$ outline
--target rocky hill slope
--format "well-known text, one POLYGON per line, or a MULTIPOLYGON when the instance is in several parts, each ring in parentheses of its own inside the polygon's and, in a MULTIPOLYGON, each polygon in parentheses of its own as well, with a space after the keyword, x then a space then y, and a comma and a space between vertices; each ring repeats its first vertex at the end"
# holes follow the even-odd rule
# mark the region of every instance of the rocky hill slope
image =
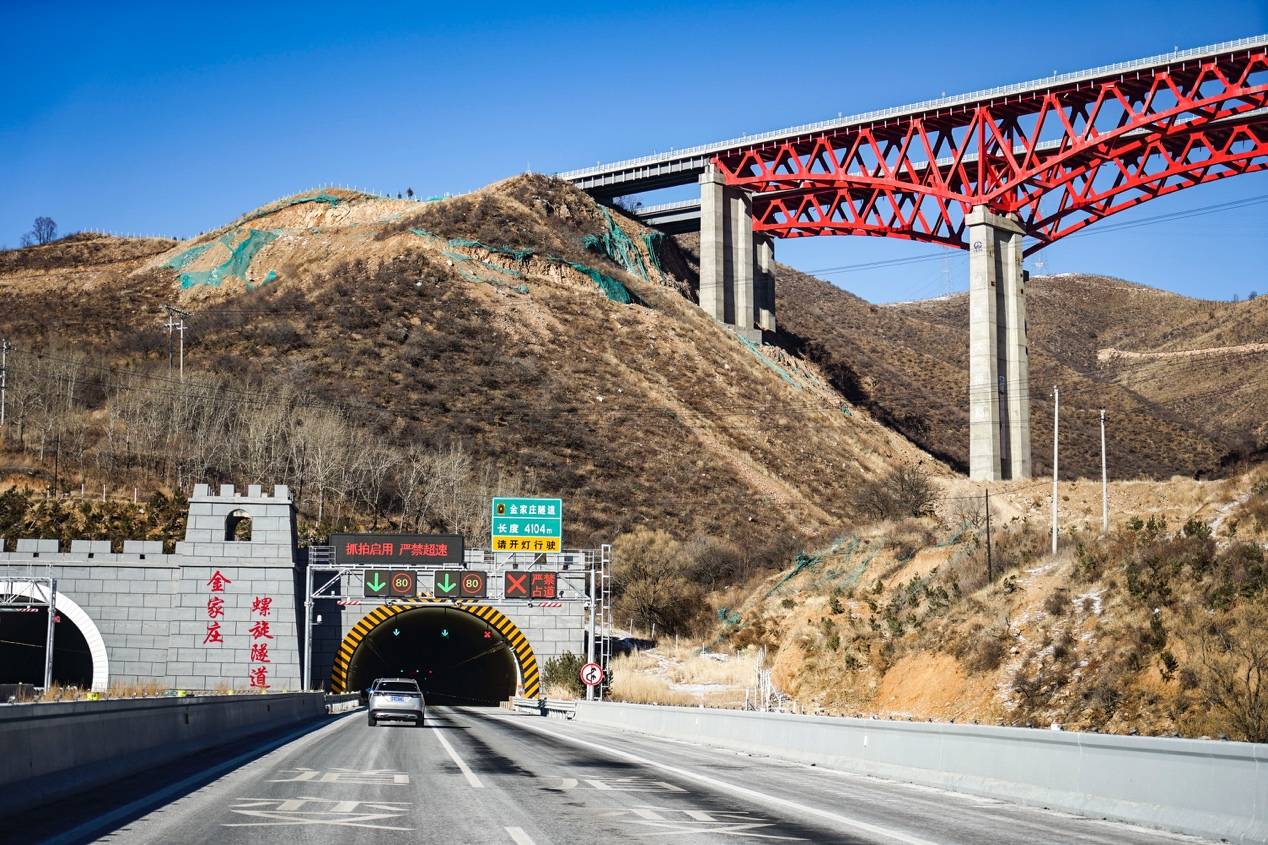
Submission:
POLYGON ((936 462, 837 394, 816 366, 776 348, 749 346, 706 317, 691 301, 691 276, 675 245, 554 180, 525 175, 465 196, 425 203, 319 190, 272 203, 198 239, 179 244, 82 237, 0 259, 0 331, 13 342, 7 448, 11 468, 26 464, 63 489, 187 488, 198 480, 289 482, 312 520, 462 529, 477 540, 490 493, 510 489, 563 497, 568 504, 568 545, 603 541, 636 524, 664 527, 681 536, 715 534, 758 556, 773 541, 835 530, 848 519, 851 487, 895 462, 936 462), (164 304, 186 310, 184 380, 169 369, 164 304))
MULTIPOLYGON (((1268 356, 1268 301, 1221 303, 1196 300, 1110 278, 1071 274, 1033 279, 1027 288, 1030 335, 1033 457, 1036 474, 1051 472, 1052 386, 1061 387, 1061 468, 1064 479, 1099 475, 1099 409, 1107 410, 1109 467, 1115 478, 1220 475, 1250 460, 1261 460, 1268 443, 1268 378, 1261 369, 1268 356)), ((777 286, 780 323, 790 345, 821 365, 842 392, 924 448, 962 470, 967 467, 968 294, 889 307, 873 305, 823 281, 780 266, 777 286)))

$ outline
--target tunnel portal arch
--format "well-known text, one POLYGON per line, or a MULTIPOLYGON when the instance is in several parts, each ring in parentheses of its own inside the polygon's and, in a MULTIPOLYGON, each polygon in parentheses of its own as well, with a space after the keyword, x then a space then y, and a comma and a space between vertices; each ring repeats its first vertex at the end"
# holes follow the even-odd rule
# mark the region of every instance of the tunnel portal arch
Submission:
MULTIPOLYGON (((87 612, 76 602, 64 593, 58 591, 55 600, 55 612, 64 616, 76 627, 85 639, 91 656, 92 666, 91 690, 95 692, 105 692, 109 683, 109 661, 105 641, 97 626, 87 612)), ((48 586, 30 581, 0 581, 0 592, 46 602, 48 598, 48 586)))
POLYGON ((350 666, 357 649, 370 633, 395 616, 413 610, 425 608, 450 608, 470 615, 487 623, 503 637, 510 648, 517 670, 519 685, 525 697, 538 698, 540 691, 539 667, 536 656, 526 636, 505 614, 491 606, 470 602, 429 599, 423 598, 405 602, 381 605, 368 613, 351 628, 341 642, 335 656, 330 681, 331 692, 338 693, 348 692, 350 666))

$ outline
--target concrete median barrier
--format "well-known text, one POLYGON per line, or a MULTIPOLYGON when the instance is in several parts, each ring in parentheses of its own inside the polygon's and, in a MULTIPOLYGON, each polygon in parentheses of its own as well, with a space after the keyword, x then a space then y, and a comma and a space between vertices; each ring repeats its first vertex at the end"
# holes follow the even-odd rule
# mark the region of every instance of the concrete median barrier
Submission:
POLYGON ((1090 816, 1107 818, 1250 845, 1268 841, 1268 745, 1191 739, 1122 736, 987 726, 920 723, 610 703, 577 702, 576 722, 623 729, 1002 799, 1090 816))
POLYGON ((328 706, 322 693, 297 693, 113 700, 0 706, 0 816, 22 811, 213 747, 260 733, 301 723, 326 714, 328 706))

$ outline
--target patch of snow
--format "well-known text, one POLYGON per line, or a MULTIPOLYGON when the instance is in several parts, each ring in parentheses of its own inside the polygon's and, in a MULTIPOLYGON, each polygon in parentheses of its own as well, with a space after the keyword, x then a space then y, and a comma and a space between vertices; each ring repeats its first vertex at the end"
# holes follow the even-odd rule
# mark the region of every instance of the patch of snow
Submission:
POLYGON ((1073 601, 1077 611, 1082 612, 1084 603, 1087 599, 1091 599, 1092 603, 1092 613, 1097 616, 1101 615, 1102 611, 1102 591, 1098 590, 1092 590, 1074 597, 1073 601))
POLYGON ((670 689, 674 691, 684 692, 698 694, 726 691, 730 689, 729 685, 716 683, 702 683, 698 684, 678 683, 670 684, 670 689))

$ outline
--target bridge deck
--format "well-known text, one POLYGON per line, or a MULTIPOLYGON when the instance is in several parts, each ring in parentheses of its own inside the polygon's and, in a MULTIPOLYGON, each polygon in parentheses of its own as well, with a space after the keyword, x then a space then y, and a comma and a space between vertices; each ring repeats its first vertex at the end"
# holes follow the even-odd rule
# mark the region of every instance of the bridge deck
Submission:
POLYGON ((557 176, 597 195, 610 197, 693 183, 712 157, 739 149, 780 142, 803 136, 973 105, 996 99, 1020 96, 1188 61, 1268 46, 1268 34, 1264 34, 1062 74, 1055 74, 1049 77, 811 123, 650 155, 561 172, 557 176))

